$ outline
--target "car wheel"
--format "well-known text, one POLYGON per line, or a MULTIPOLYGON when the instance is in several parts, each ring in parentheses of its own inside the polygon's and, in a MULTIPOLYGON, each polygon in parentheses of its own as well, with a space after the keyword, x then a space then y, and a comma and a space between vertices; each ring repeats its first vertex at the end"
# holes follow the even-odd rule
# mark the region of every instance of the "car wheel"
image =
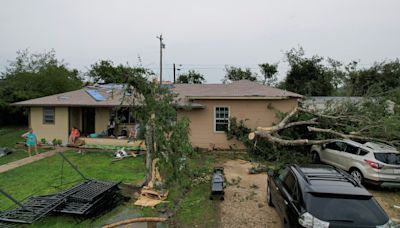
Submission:
POLYGON ((274 206, 272 202, 272 198, 271 191, 269 184, 268 183, 267 192, 267 204, 272 207, 274 206))
POLYGON ((362 184, 363 182, 363 176, 362 174, 358 169, 354 168, 355 169, 351 169, 350 174, 358 183, 362 184))
POLYGON ((320 161, 320 157, 318 153, 319 152, 313 151, 312 154, 312 161, 314 164, 318 164, 322 161, 320 161))

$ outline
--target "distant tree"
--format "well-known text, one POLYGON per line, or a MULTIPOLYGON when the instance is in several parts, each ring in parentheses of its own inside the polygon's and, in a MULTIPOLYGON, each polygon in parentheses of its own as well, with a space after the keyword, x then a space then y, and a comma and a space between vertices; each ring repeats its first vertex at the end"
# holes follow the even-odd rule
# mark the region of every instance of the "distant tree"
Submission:
POLYGON ((205 82, 206 82, 203 75, 200 73, 193 70, 190 70, 186 73, 184 73, 179 76, 177 80, 177 83, 186 84, 201 84, 205 82))
POLYGON ((369 94, 374 95, 374 94, 386 92, 400 87, 400 63, 399 59, 391 61, 376 62, 372 67, 362 69, 358 69, 358 63, 354 62, 346 67, 347 71, 347 77, 346 86, 349 91, 350 95, 355 96, 363 96, 369 94))
POLYGON ((252 72, 250 68, 247 68, 243 69, 239 67, 230 66, 226 66, 225 69, 226 74, 225 75, 223 81, 223 83, 226 83, 230 81, 247 80, 253 81, 257 81, 258 77, 257 74, 252 72))
POLYGON ((120 64, 116 65, 110 60, 101 60, 91 65, 91 66, 87 74, 94 82, 111 83, 126 83, 129 79, 129 77, 133 77, 133 75, 140 74, 145 74, 150 72, 150 71, 141 67, 132 67, 128 65, 124 65, 120 64))
POLYGON ((260 70, 264 78, 262 82, 265 85, 273 86, 276 85, 277 81, 276 73, 277 75, 278 71, 278 68, 277 70, 278 65, 277 64, 273 64, 265 63, 263 64, 259 64, 260 70))
POLYGON ((5 71, 1 73, 2 77, 0 81, 0 125, 2 121, 12 124, 14 119, 16 121, 24 119, 23 112, 21 109, 10 107, 9 104, 14 102, 41 97, 54 94, 75 90, 82 87, 82 82, 79 76, 79 72, 75 69, 68 68, 66 64, 56 58, 54 50, 43 53, 35 53, 31 54, 28 50, 17 51, 17 56, 15 60, 10 62, 5 71), (11 115, 14 117, 9 121, 6 119, 11 115))
POLYGON ((304 51, 301 47, 298 49, 292 49, 286 53, 286 58, 289 64, 290 68, 284 81, 281 85, 284 89, 308 96, 328 96, 333 94, 335 88, 333 83, 335 75, 332 73, 331 68, 324 66, 324 58, 320 57, 316 55, 309 58, 305 57, 304 51))

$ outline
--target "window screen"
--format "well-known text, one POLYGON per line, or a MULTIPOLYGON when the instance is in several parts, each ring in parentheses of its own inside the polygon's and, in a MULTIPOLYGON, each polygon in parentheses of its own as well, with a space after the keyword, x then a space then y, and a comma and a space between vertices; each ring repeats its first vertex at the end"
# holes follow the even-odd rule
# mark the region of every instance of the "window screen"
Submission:
POLYGON ((53 107, 44 107, 43 110, 43 124, 54 124, 55 120, 55 108, 53 107))
POLYGON ((224 131, 228 129, 229 125, 229 108, 227 107, 215 107, 215 131, 224 131))

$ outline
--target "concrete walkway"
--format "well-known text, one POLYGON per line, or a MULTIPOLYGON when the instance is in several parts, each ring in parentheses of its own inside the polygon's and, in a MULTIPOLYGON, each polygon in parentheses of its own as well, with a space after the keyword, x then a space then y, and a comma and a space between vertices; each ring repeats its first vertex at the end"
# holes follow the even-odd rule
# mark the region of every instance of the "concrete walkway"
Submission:
POLYGON ((62 152, 68 149, 69 148, 64 147, 60 147, 55 149, 29 157, 5 164, 0 166, 0 173, 2 173, 21 166, 52 156, 59 152, 62 152))

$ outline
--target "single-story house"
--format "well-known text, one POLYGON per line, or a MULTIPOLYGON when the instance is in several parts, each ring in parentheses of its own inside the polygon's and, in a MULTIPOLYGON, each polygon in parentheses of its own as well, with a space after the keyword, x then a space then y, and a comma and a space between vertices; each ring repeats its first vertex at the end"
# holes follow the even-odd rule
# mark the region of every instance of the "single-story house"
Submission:
MULTIPOLYGON (((224 84, 175 84, 167 86, 178 94, 178 118, 186 115, 190 121, 190 138, 193 146, 203 148, 216 148, 227 149, 234 145, 241 149, 242 145, 234 140, 228 141, 223 130, 229 126, 229 117, 246 120, 247 127, 253 128, 260 126, 270 126, 277 120, 275 111, 288 112, 298 105, 298 100, 303 97, 298 94, 244 80, 224 84), (190 107, 189 109, 179 107, 190 107)), ((29 107, 29 124, 35 131, 39 139, 45 138, 49 141, 56 138, 67 142, 70 127, 75 126, 85 135, 92 133, 105 131, 112 115, 122 116, 118 122, 117 132, 135 125, 135 121, 132 117, 132 110, 127 109, 115 115, 115 110, 119 107, 126 107, 129 102, 124 99, 130 96, 123 93, 123 85, 98 85, 83 88, 79 90, 39 98, 15 103, 12 105, 29 107)))

